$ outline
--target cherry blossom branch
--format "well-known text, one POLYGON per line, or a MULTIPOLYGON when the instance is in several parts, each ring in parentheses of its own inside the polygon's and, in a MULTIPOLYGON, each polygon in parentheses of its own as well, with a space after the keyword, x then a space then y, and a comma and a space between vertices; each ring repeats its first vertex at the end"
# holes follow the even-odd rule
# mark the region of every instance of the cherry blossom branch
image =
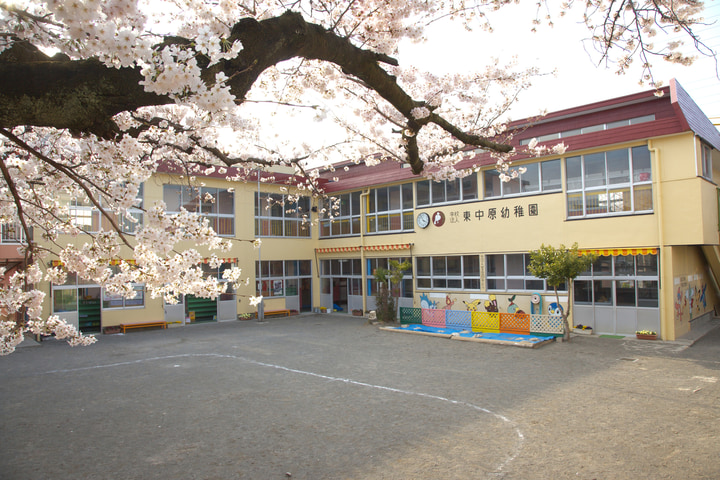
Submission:
POLYGON ((0 169, 6 184, 12 195, 17 211, 18 220, 21 222, 23 232, 28 243, 28 249, 32 250, 33 246, 31 241, 32 237, 30 228, 27 224, 24 212, 23 202, 19 193, 17 190, 15 183, 5 163, 4 159, 0 159, 0 169))
POLYGON ((113 229, 126 246, 132 248, 132 244, 127 239, 115 220, 102 206, 88 186, 87 179, 80 178, 73 170, 51 159, 26 143, 21 139, 3 128, 0 128, 0 133, 21 148, 54 168, 68 177, 85 193, 89 200, 99 211, 111 225, 113 229))

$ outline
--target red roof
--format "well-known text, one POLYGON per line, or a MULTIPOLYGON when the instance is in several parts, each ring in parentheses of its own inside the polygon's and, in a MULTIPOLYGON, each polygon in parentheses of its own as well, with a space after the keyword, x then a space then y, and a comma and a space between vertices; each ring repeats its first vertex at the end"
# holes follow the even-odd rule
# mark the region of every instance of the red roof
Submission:
MULTIPOLYGON (((672 79, 670 86, 659 89, 663 96, 657 96, 655 89, 550 113, 542 117, 517 121, 510 124, 508 130, 519 131, 509 144, 519 147, 521 140, 535 138, 545 135, 651 115, 655 115, 654 120, 565 138, 547 141, 539 144, 552 145, 562 141, 570 152, 678 133, 692 131, 714 148, 720 150, 720 133, 676 81, 672 79)), ((320 176, 331 181, 324 186, 327 193, 357 189, 407 180, 415 177, 411 170, 396 162, 385 162, 373 167, 350 162, 335 166, 335 172, 325 172, 320 176), (335 176, 338 181, 332 181, 335 176)), ((495 160, 487 153, 480 153, 459 163, 457 169, 495 164, 495 160)), ((529 158, 519 155, 516 159, 529 158)))
MULTIPOLYGON (((247 181, 254 182, 258 181, 258 169, 246 171, 244 169, 233 167, 226 167, 225 173, 220 173, 216 167, 212 173, 196 175, 204 177, 224 179, 231 177, 239 176, 243 178, 247 181)), ((260 177, 261 183, 291 185, 304 182, 301 176, 290 174, 264 171, 260 171, 260 177)), ((156 171, 160 173, 164 173, 180 175, 187 175, 187 172, 183 170, 181 166, 175 163, 164 162, 160 162, 157 167, 156 171)), ((319 178, 317 182, 321 187, 329 181, 327 178, 319 178)))

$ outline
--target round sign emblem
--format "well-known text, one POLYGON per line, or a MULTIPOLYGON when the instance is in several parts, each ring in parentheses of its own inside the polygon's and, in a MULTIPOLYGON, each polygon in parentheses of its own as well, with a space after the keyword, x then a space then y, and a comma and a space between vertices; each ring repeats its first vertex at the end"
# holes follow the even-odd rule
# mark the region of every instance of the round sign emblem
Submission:
POLYGON ((435 226, 439 227, 443 225, 445 221, 445 217, 442 211, 436 211, 432 216, 432 221, 435 226))

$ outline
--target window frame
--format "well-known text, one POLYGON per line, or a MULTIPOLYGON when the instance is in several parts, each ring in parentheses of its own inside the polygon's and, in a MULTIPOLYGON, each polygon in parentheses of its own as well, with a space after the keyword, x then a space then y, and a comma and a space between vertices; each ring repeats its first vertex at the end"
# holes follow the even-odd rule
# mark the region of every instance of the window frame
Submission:
POLYGON ((255 276, 256 294, 261 295, 267 298, 283 298, 298 295, 299 280, 302 278, 312 278, 312 260, 302 259, 296 259, 292 260, 269 260, 255 261, 255 276), (297 282, 295 294, 288 294, 288 287, 293 281, 297 282), (281 294, 277 295, 269 295, 276 291, 275 286, 277 281, 281 287, 281 294), (273 285, 272 293, 269 285, 273 285), (278 273, 278 267, 282 270, 278 273), (259 270, 262 266, 262 272, 259 270))
POLYGON ((374 188, 370 190, 366 200, 365 223, 365 234, 373 235, 414 230, 413 186, 410 182, 402 184, 374 188))
POLYGON ((311 204, 310 196, 299 196, 296 201, 288 202, 289 195, 271 192, 254 192, 255 208, 255 236, 260 237, 311 238, 312 234, 309 219, 311 204))
POLYGON ((714 183, 713 176, 712 151, 711 147, 701 142, 701 161, 702 171, 701 175, 706 179, 714 183))
POLYGON ((659 259, 657 254, 638 254, 632 255, 600 256, 593 264, 589 271, 582 273, 575 279, 573 296, 574 304, 586 306, 597 306, 613 308, 636 308, 659 309, 660 300, 659 293, 659 259), (634 296, 634 305, 622 305, 618 300, 618 288, 625 291, 623 298, 627 298, 627 292, 629 284, 633 284, 634 296), (599 292, 609 292, 612 299, 601 301, 595 299, 599 292), (627 272, 627 257, 633 257, 633 269, 632 273, 627 272), (577 299, 587 297, 587 295, 578 295, 579 290, 589 293, 589 301, 577 299), (648 264, 641 264, 641 260, 653 260, 648 264), (644 295, 640 292, 654 292, 654 295, 644 295), (647 305, 651 301, 655 305, 647 305))
POLYGON ((464 255, 449 255, 419 256, 415 257, 414 273, 416 290, 421 291, 433 290, 438 291, 480 291, 482 286, 480 267, 480 256, 476 254, 468 254, 464 255), (452 271, 448 273, 448 259, 452 259, 452 271), (476 266, 469 265, 472 258, 476 266), (459 269, 455 266, 459 259, 459 269))
POLYGON ((402 263, 406 261, 410 262, 411 267, 403 272, 403 277, 399 285, 393 285, 392 295, 396 297, 407 298, 413 298, 413 263, 411 257, 371 257, 366 258, 367 284, 367 296, 373 296, 377 294, 378 286, 378 282, 374 279, 374 274, 377 268, 388 268, 390 259, 402 263))
MULTIPOLYGON (((485 272, 486 290, 494 292, 542 292, 547 293, 554 292, 554 288, 547 284, 546 280, 532 275, 529 271, 530 257, 529 253, 504 253, 500 254, 485 254, 485 272), (490 260, 502 258, 502 271, 490 268, 490 260), (502 287, 495 286, 491 287, 491 281, 495 282, 502 287), (491 275, 490 271, 499 272, 491 275), (523 287, 518 287, 520 281, 523 287), (521 258, 522 262, 518 262, 521 258), (516 268, 520 265, 520 269, 516 268)), ((558 292, 567 293, 567 286, 563 284, 558 286, 558 292)))
POLYGON ((361 192, 357 191, 333 196, 327 199, 321 199, 319 207, 321 214, 327 217, 319 219, 319 238, 326 238, 356 236, 361 235, 361 192), (337 205, 337 209, 333 208, 333 204, 337 205))
POLYGON ((178 210, 170 209, 169 196, 173 190, 179 189, 178 206, 189 212, 196 213, 209 221, 213 229, 218 236, 225 237, 234 237, 235 233, 235 197, 234 192, 227 188, 219 187, 209 187, 205 186, 191 187, 185 185, 171 184, 163 184, 163 200, 168 207, 167 213, 173 215, 181 212, 178 210), (221 192, 230 196, 230 204, 232 207, 232 213, 221 213, 217 211, 220 204, 219 201, 221 192), (209 205, 214 205, 216 212, 206 212, 202 211, 209 205), (206 202, 205 199, 208 194, 214 198, 215 202, 206 202), (222 224, 225 228, 219 228, 222 224), (231 230, 228 232, 227 227, 231 230))
POLYGON ((520 145, 528 145, 535 138, 538 142, 542 142, 554 140, 606 130, 648 122, 655 121, 655 114, 648 114, 648 115, 615 121, 602 124, 597 124, 569 130, 542 135, 537 137, 524 138, 519 141, 520 145))
POLYGON ((524 176, 530 176, 527 170, 523 173, 518 172, 518 176, 508 182, 503 182, 499 180, 500 172, 494 169, 483 170, 483 200, 504 198, 562 192, 563 187, 562 182, 562 158, 541 161, 526 163, 512 168, 515 169, 532 167, 537 169, 535 173, 536 178, 532 180, 537 186, 537 190, 523 190, 522 180, 524 176), (545 178, 543 165, 548 171, 552 164, 558 166, 558 177, 553 179, 553 184, 547 187, 543 185, 551 179, 545 178), (496 182, 501 193, 488 194, 488 184, 493 185, 493 190, 496 182), (516 184, 518 187, 517 191, 510 191, 511 187, 516 184), (489 183, 489 176, 497 178, 497 181, 493 178, 489 183))
POLYGON ((588 154, 565 157, 566 175, 565 183, 566 191, 566 216, 567 220, 654 213, 652 166, 652 156, 646 144, 632 147, 602 151, 588 154), (612 156, 622 151, 627 152, 627 173, 623 176, 628 180, 612 182, 611 174, 614 170, 608 167, 614 161, 612 156), (598 168, 602 158, 602 171, 598 168), (641 207, 649 204, 649 208, 641 207))
POLYGON ((464 177, 451 180, 446 179, 438 182, 430 179, 415 182, 416 208, 422 208, 440 205, 447 205, 475 201, 479 200, 479 193, 478 176, 475 172, 464 177), (458 198, 454 199, 448 200, 448 188, 454 188, 458 193, 458 198), (456 187, 449 187, 449 182, 454 182, 456 187), (423 193, 420 192, 421 187, 423 189, 423 193))

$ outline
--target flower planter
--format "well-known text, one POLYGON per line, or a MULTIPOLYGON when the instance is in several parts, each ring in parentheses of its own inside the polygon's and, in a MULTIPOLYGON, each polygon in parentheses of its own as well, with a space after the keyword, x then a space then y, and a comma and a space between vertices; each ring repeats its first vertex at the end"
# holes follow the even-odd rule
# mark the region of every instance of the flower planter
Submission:
POLYGON ((592 329, 587 329, 573 328, 573 332, 580 335, 590 335, 594 332, 593 331, 592 329))
POLYGON ((352 309, 352 315, 355 316, 363 316, 363 311, 358 309, 354 309, 353 311, 352 309))
POLYGON ((636 334, 636 338, 638 339, 647 340, 657 340, 657 334, 653 335, 645 334, 636 334))

